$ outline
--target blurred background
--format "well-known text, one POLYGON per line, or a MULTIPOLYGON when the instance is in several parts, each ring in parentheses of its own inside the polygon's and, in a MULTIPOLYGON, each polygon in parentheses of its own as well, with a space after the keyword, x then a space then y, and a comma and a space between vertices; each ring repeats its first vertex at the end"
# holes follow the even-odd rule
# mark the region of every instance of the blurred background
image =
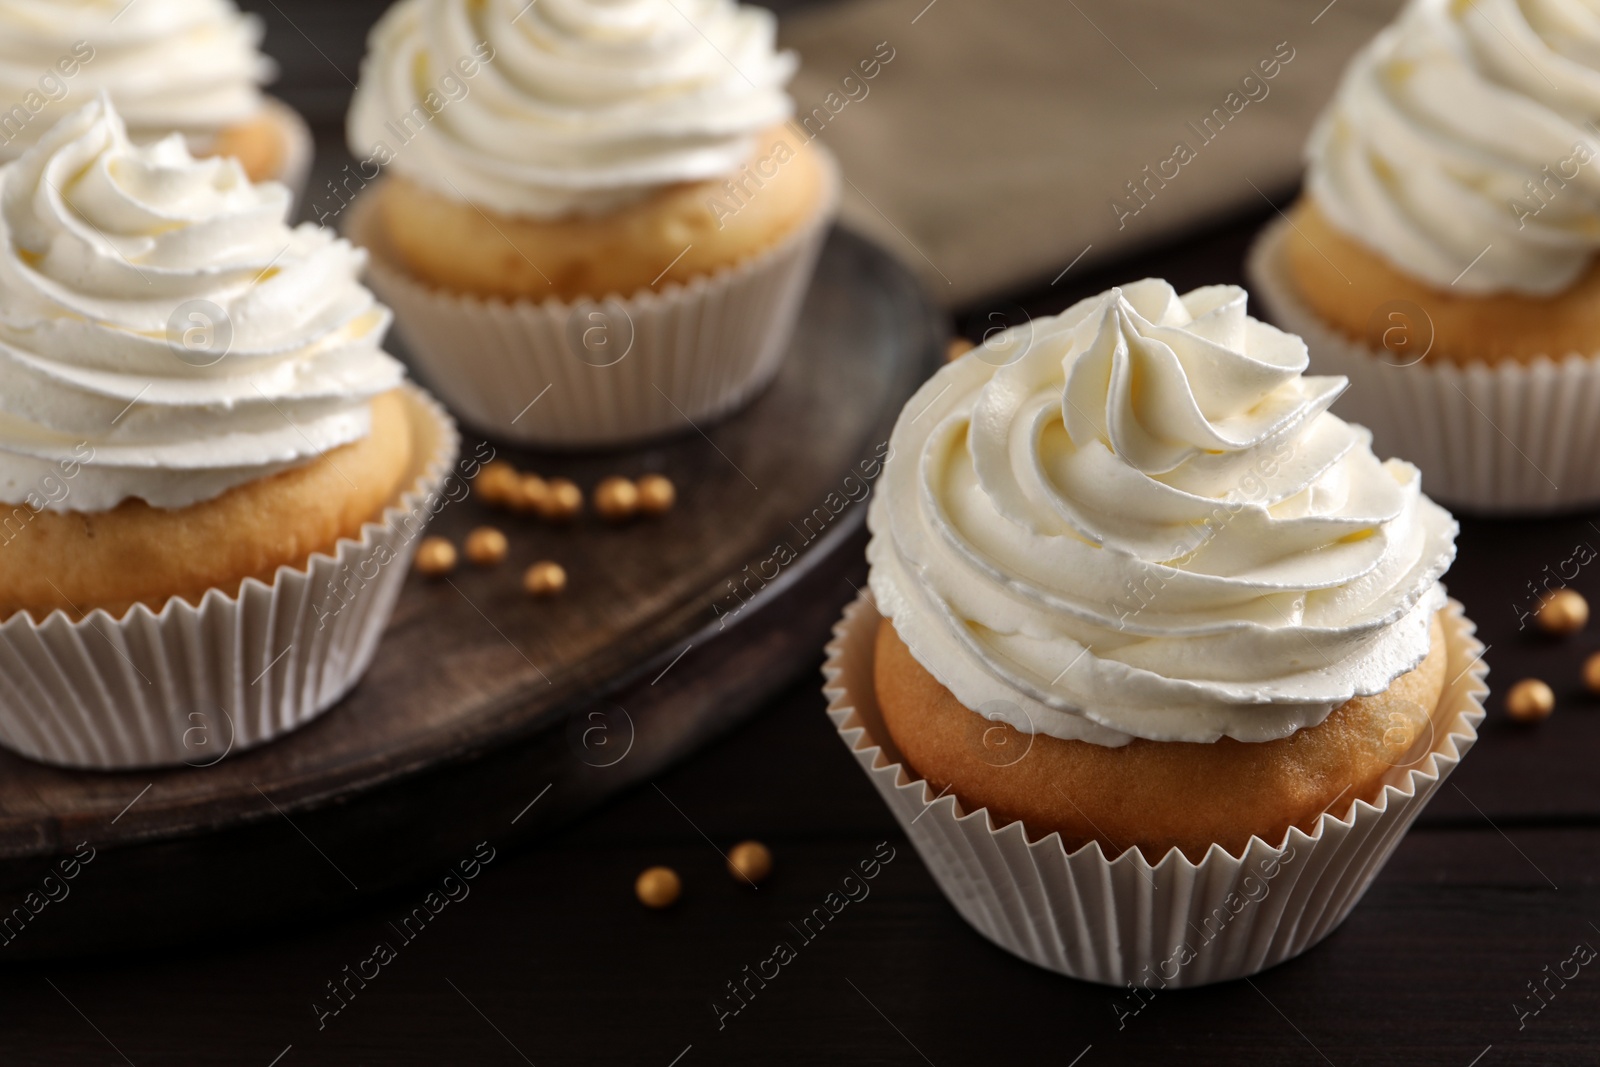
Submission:
MULTIPOLYGON (((782 42, 800 53, 802 70, 791 86, 798 117, 840 158, 847 176, 843 220, 898 255, 967 326, 1012 302, 1058 304, 1068 266, 1076 277, 1139 253, 1262 215, 1297 186, 1306 134, 1353 51, 1394 16, 1398 0, 1233 0, 1225 4, 1186 4, 1157 0, 1081 5, 1073 0, 797 0, 769 4, 782 18, 782 42), (859 64, 877 58, 878 74, 864 80, 859 64)), ((275 91, 313 121, 319 133, 318 171, 307 201, 348 161, 340 131, 370 27, 387 5, 383 0, 243 0, 267 25, 266 49, 283 67, 275 91)))

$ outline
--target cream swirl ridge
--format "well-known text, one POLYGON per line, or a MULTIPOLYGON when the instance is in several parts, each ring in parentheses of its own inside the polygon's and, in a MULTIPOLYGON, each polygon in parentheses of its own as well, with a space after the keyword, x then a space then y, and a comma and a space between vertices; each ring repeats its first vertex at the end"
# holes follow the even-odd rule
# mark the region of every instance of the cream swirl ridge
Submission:
POLYGON ((1412 0, 1400 17, 1357 54, 1307 144, 1308 187, 1319 208, 1339 227, 1409 274, 1437 286, 1475 293, 1510 292, 1551 296, 1573 283, 1600 249, 1600 97, 1600 12, 1592 3, 1557 0, 1412 0))
POLYGON ((400 384, 401 366, 379 348, 391 316, 357 280, 365 254, 317 226, 287 227, 290 193, 276 182, 253 185, 235 160, 195 160, 176 136, 146 147, 134 147, 120 118, 103 97, 68 116, 25 156, 0 170, 0 501, 36 506, 41 480, 71 467, 71 494, 47 504, 57 510, 98 511, 134 496, 158 507, 181 507, 310 460, 370 432, 370 398, 400 384))
POLYGON ((732 174, 755 151, 758 133, 787 119, 793 107, 783 88, 796 69, 794 55, 775 51, 776 22, 770 12, 722 0, 516 0, 399 0, 372 31, 349 121, 351 149, 441 193, 506 214, 542 217, 609 211, 669 184, 732 174), (475 74, 463 81, 461 63, 475 74))
POLYGON ((1423 495, 1415 467, 1373 457, 1369 433, 1327 412, 1345 380, 1301 376, 1308 362, 1304 343, 1248 316, 1244 290, 1221 285, 1178 296, 1165 282, 1146 280, 1079 303, 1060 316, 1014 329, 937 373, 905 406, 870 517, 871 589, 916 658, 968 708, 1026 731, 1114 746, 1136 737, 1162 741, 1269 740, 1319 722, 1348 698, 1379 692, 1427 655, 1431 617, 1444 601, 1438 580, 1454 557, 1454 520, 1423 495))
POLYGON ((13 159, 39 139, 74 103, 106 91, 138 142, 151 141, 174 131, 200 137, 249 119, 263 106, 259 87, 275 74, 275 65, 258 51, 263 29, 259 19, 244 14, 229 0, 0 0, 0 158, 13 159))

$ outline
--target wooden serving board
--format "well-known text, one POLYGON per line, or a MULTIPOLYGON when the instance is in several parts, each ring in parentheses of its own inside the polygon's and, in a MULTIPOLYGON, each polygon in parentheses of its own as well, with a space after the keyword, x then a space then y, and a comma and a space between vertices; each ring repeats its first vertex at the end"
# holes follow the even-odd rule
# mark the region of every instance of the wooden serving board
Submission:
MULTIPOLYGON (((114 774, 55 770, 0 751, 0 917, 20 906, 36 909, 0 931, 0 943, 12 959, 119 949, 202 937, 239 923, 256 924, 345 907, 399 884, 444 873, 479 840, 500 848, 555 826, 694 750, 818 661, 829 627, 861 578, 866 503, 898 409, 940 361, 945 327, 914 279, 883 251, 839 230, 827 244, 785 367, 774 385, 741 415, 649 448, 605 455, 551 456, 496 449, 523 469, 571 478, 587 491, 608 474, 666 473, 678 486, 678 506, 661 518, 610 527, 590 512, 567 528, 490 509, 473 497, 447 505, 431 529, 460 543, 475 525, 496 524, 512 542, 509 559, 489 571, 463 566, 445 582, 409 578, 384 642, 363 683, 324 717, 285 740, 202 767, 114 774), (552 600, 531 600, 519 588, 522 569, 538 559, 555 559, 569 572, 568 592, 552 600), (40 905, 43 879, 84 844, 94 852, 61 900, 40 905)), ((463 426, 463 455, 487 455, 495 446, 463 426)), ((218 723, 216 753, 226 745, 226 723, 218 723)))

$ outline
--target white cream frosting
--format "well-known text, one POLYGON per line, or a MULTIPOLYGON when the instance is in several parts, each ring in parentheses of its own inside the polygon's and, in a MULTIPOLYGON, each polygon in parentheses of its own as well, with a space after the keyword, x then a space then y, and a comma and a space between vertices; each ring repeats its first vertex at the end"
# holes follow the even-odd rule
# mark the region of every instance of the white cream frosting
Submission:
POLYGON ((1014 328, 938 372, 907 404, 892 435, 892 450, 869 514, 872 593, 918 660, 967 707, 1026 731, 1117 747, 1135 737, 1161 741, 1270 740, 1320 722, 1346 699, 1380 692, 1427 655, 1431 617, 1444 603, 1439 579, 1454 557, 1455 521, 1421 493, 1419 473, 1407 463, 1373 457, 1369 432, 1327 412, 1346 379, 1302 376, 1308 357, 1302 340, 1247 316, 1245 291, 1233 286, 1204 287, 1180 297, 1163 281, 1145 280, 1081 302, 1061 315, 1014 328))
POLYGON ((1336 226, 1378 252, 1400 270, 1440 288, 1479 294, 1504 291, 1549 296, 1573 283, 1600 247, 1600 49, 1600 2, 1582 0, 1412 0, 1397 20, 1356 55, 1308 143, 1308 186, 1318 205, 1336 226))
POLYGON ((250 119, 263 105, 259 87, 274 76, 275 67, 259 50, 263 29, 259 19, 244 14, 229 0, 7 0, 0 0, 0 124, 10 115, 11 124, 0 127, 0 159, 12 160, 40 139, 59 117, 106 92, 139 143, 175 132, 201 136, 250 119))
POLYGON ((24 157, 0 169, 0 501, 66 511, 99 511, 134 496, 159 507, 182 507, 251 480, 303 463, 370 432, 370 398, 401 383, 402 367, 379 349, 391 316, 358 281, 366 255, 326 229, 285 224, 292 195, 279 183, 252 184, 236 160, 194 160, 179 136, 136 148, 104 97, 69 115, 24 157), (68 490, 60 498, 40 488, 64 482, 68 490))
POLYGON ((760 131, 785 121, 793 107, 783 88, 797 67, 793 53, 775 51, 776 19, 766 10, 722 0, 399 0, 373 29, 349 120, 350 149, 456 200, 463 199, 504 214, 539 217, 606 212, 672 183, 710 179, 733 173, 754 153, 760 131))

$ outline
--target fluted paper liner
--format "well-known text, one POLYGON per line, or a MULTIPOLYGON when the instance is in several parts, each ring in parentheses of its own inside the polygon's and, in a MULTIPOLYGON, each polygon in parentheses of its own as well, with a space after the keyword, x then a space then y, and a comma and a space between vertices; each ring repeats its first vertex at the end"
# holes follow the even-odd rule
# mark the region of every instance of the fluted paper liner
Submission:
POLYGON ((1281 259, 1289 223, 1280 219, 1261 233, 1246 264, 1252 291, 1274 323, 1307 341, 1312 373, 1345 375, 1352 384, 1335 405, 1336 414, 1372 429, 1376 454, 1403 457, 1421 469, 1428 496, 1461 509, 1485 513, 1530 514, 1576 510, 1600 504, 1600 465, 1593 461, 1600 449, 1600 354, 1461 365, 1435 358, 1404 366, 1327 326, 1299 297, 1281 259))
POLYGON ((560 448, 619 446, 684 432, 735 411, 765 388, 780 368, 839 197, 836 164, 819 147, 827 188, 813 218, 773 247, 731 267, 663 288, 578 302, 487 299, 442 291, 417 280, 393 257, 371 215, 371 197, 362 194, 352 206, 347 234, 370 252, 367 283, 396 313, 396 326, 419 376, 466 422, 496 438, 523 444, 560 448))
POLYGON ((1080 979, 1121 987, 1129 982, 1154 989, 1195 986, 1253 975, 1304 952, 1332 931, 1354 907, 1423 806, 1475 741, 1487 689, 1481 644, 1457 602, 1450 601, 1443 615, 1448 651, 1448 682, 1435 713, 1433 746, 1407 769, 1395 769, 1374 804, 1358 799, 1338 814, 1324 813, 1311 835, 1294 827, 1276 844, 1254 837, 1238 857, 1215 845, 1198 864, 1174 849, 1153 866, 1136 847, 1110 859, 1095 842, 1068 853, 1058 832, 1030 841, 1020 821, 997 826, 986 809, 966 810, 954 795, 941 795, 900 761, 877 710, 872 660, 879 615, 864 597, 848 606, 826 650, 824 694, 838 733, 893 812, 947 898, 966 921, 997 945, 1039 966, 1080 979))
POLYGON ((100 609, 75 622, 60 609, 39 623, 20 611, 0 625, 0 743, 30 758, 65 766, 104 769, 177 765, 205 766, 301 727, 337 702, 367 670, 406 577, 417 542, 458 453, 459 437, 448 415, 420 389, 407 385, 405 391, 417 453, 408 488, 378 519, 363 526, 360 540, 341 539, 333 556, 315 552, 301 570, 281 566, 271 584, 248 578, 233 596, 212 588, 197 606, 173 597, 159 612, 138 604, 118 618, 100 609))

